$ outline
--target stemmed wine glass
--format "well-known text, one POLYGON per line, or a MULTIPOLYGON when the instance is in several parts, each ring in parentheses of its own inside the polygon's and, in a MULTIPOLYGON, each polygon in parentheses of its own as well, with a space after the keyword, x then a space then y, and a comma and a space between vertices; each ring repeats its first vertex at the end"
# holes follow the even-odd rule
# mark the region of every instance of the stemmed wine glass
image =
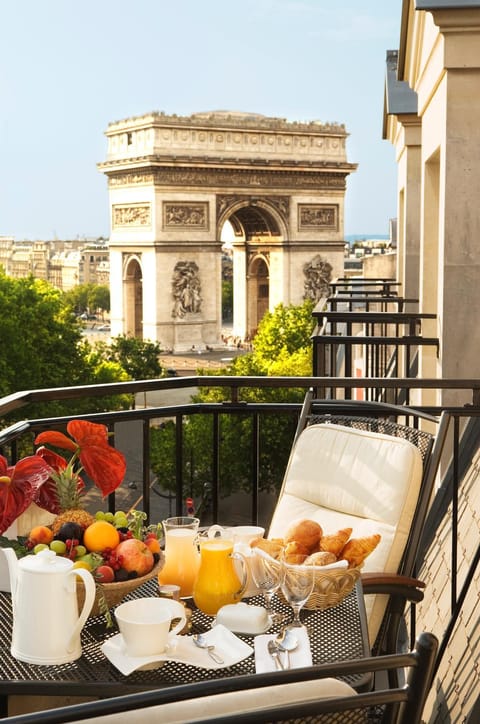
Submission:
POLYGON ((265 607, 268 615, 272 623, 282 623, 285 618, 284 614, 273 612, 272 603, 273 596, 280 586, 282 575, 282 569, 281 562, 274 559, 263 551, 259 549, 254 549, 253 554, 249 557, 250 571, 255 584, 262 592, 265 602, 265 607))
POLYGON ((292 622, 285 628, 306 628, 300 619, 300 612, 313 590, 315 582, 315 567, 295 564, 289 564, 282 560, 281 589, 286 600, 292 608, 294 616, 292 622))

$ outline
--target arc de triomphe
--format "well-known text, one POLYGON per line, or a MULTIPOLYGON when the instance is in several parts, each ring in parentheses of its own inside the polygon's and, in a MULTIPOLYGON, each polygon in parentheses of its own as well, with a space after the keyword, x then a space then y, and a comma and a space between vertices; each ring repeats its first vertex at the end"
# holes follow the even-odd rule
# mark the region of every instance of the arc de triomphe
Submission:
POLYGON ((111 123, 106 132, 108 140, 107 160, 98 167, 108 178, 111 225, 110 246, 111 334, 129 334, 160 342, 164 348, 180 351, 219 344, 221 335, 221 288, 222 230, 227 220, 233 229, 233 267, 234 307, 233 334, 242 338, 253 334, 264 313, 279 304, 300 304, 306 298, 318 299, 331 277, 343 275, 344 241, 344 200, 347 176, 357 167, 346 160, 346 133, 344 125, 315 122, 301 123, 251 114, 228 112, 210 112, 185 117, 155 113, 111 123))

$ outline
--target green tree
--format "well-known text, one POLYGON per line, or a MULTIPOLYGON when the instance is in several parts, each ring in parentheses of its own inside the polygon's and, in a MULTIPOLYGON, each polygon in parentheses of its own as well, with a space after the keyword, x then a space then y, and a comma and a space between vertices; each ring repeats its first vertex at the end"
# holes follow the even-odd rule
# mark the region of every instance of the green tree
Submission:
POLYGON ((233 317, 233 282, 230 280, 222 280, 222 319, 225 321, 230 321, 233 317))
POLYGON ((91 285, 88 294, 88 308, 92 311, 100 310, 103 312, 110 312, 110 290, 108 286, 104 285, 91 285))
POLYGON ((154 379, 162 376, 163 372, 162 366, 159 360, 159 356, 162 350, 159 343, 124 335, 119 335, 111 339, 110 345, 103 343, 98 343, 98 348, 105 359, 117 363, 127 374, 130 379, 154 379))
MULTIPOLYGON (((227 374, 245 376, 307 376, 311 374, 312 358, 310 337, 314 326, 311 301, 299 306, 279 306, 262 320, 255 338, 253 352, 236 358, 230 366, 218 371, 202 370, 202 374, 211 376, 227 374)), ((223 497, 240 490, 251 492, 253 473, 251 466, 252 420, 248 415, 220 415, 221 446, 219 463, 223 497)), ((185 494, 195 496, 199 511, 203 505, 211 476, 213 462, 211 458, 213 427, 213 417, 190 415, 184 427, 183 449, 185 494)), ((290 415, 269 415, 261 419, 259 437, 260 463, 260 488, 264 491, 278 490, 287 463, 297 420, 290 415)), ((170 423, 152 431, 152 468, 157 476, 159 486, 173 493, 176 485, 175 452, 175 425, 170 423)), ((302 402, 304 395, 304 388, 280 390, 243 388, 240 393, 244 401, 269 401, 302 402)), ((229 390, 213 387, 201 389, 194 399, 200 402, 220 402, 228 398, 229 390)))
POLYGON ((63 294, 67 304, 78 314, 86 311, 95 312, 99 310, 106 312, 110 312, 110 291, 108 286, 90 283, 77 285, 63 294))
MULTIPOLYGON (((110 368, 107 380, 105 373, 89 355, 90 346, 82 336, 82 326, 72 313, 70 306, 66 305, 63 293, 43 280, 37 280, 32 276, 19 279, 10 278, 0 269, 0 307, 2 311, 0 318, 0 396, 24 390, 94 384, 100 381, 118 381, 124 378, 125 373, 120 367, 110 368)), ((124 407, 126 401, 120 397, 107 400, 100 397, 75 402, 51 403, 22 409, 17 415, 9 415, 9 422, 19 418, 103 410, 124 407)))

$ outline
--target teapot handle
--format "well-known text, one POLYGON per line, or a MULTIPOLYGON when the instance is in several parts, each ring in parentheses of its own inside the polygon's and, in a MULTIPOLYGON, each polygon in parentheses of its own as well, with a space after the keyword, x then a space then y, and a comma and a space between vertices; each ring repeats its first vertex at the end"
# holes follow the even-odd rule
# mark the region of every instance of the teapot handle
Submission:
POLYGON ((79 568, 71 570, 68 574, 70 576, 79 576, 83 581, 85 588, 85 599, 83 607, 72 633, 67 647, 67 651, 72 651, 75 646, 75 642, 81 631, 92 609, 95 600, 96 588, 94 579, 91 572, 85 569, 79 568))
POLYGON ((207 533, 208 538, 211 539, 217 537, 217 534, 219 534, 218 537, 225 537, 226 529, 221 526, 217 524, 216 524, 209 527, 207 533))
POLYGON ((235 551, 230 554, 230 558, 237 560, 241 563, 242 571, 242 578, 241 587, 238 592, 235 593, 235 597, 242 598, 247 588, 248 580, 248 564, 245 556, 241 553, 235 551))

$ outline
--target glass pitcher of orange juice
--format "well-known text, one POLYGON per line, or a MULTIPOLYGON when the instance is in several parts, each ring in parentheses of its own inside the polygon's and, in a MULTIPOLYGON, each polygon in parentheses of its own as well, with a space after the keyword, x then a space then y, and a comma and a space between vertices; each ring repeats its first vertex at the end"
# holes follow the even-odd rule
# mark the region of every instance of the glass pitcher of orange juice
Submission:
POLYGON ((246 562, 241 554, 234 551, 234 543, 232 538, 226 538, 221 535, 217 537, 211 537, 200 542, 200 565, 193 591, 193 598, 196 606, 202 611, 208 615, 214 616, 222 606, 240 601, 246 588, 247 580, 247 567, 246 562), (240 559, 242 566, 242 581, 238 576, 236 567, 233 562, 240 559))
POLYGON ((187 598, 192 596, 194 582, 198 573, 200 562, 200 558, 197 541, 199 522, 199 518, 187 517, 173 517, 162 521, 165 535, 165 563, 158 575, 159 585, 174 584, 180 586, 180 597, 187 598))

